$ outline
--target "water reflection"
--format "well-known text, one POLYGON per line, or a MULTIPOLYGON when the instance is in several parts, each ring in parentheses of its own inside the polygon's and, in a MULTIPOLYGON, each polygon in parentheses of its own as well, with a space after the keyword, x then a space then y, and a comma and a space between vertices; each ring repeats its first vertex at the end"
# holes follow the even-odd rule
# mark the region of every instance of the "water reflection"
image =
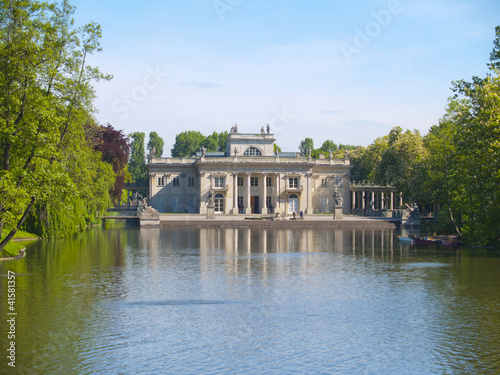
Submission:
MULTIPOLYGON (((398 242, 395 231, 363 229, 342 230, 308 229, 195 228, 187 226, 176 228, 95 229, 70 240, 41 241, 29 247, 26 259, 0 264, 0 276, 12 271, 17 273, 16 307, 19 312, 17 351, 20 373, 102 374, 115 373, 476 373, 498 372, 500 366, 500 259, 497 253, 424 247, 416 249, 398 242)), ((6 295, 6 277, 0 279, 1 296, 6 295)), ((1 303, 0 315, 6 317, 7 304, 1 303)), ((0 337, 6 338, 6 325, 0 325, 0 337)))

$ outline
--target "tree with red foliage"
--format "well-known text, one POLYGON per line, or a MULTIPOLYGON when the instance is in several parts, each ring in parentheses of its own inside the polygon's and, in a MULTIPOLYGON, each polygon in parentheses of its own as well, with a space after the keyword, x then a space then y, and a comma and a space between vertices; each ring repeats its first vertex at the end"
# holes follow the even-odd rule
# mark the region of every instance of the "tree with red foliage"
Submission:
POLYGON ((110 196, 114 205, 118 205, 121 199, 123 189, 125 185, 125 180, 126 168, 130 153, 130 145, 128 137, 124 134, 122 130, 115 130, 112 125, 108 123, 109 124, 97 126, 90 124, 87 125, 87 138, 90 142, 95 150, 101 152, 103 161, 111 165, 116 175, 114 186, 110 192, 110 196))

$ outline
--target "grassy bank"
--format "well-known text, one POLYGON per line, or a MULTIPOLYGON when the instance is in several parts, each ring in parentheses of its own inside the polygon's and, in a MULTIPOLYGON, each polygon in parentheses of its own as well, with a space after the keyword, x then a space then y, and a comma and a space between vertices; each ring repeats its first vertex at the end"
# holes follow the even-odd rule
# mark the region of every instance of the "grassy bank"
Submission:
MULTIPOLYGON (((24 248, 27 243, 24 241, 29 241, 36 240, 38 237, 34 234, 22 231, 18 231, 14 237, 14 239, 9 242, 6 246, 4 250, 0 252, 0 258, 10 257, 14 257, 20 255, 20 250, 24 248)), ((1 238, 1 241, 8 234, 4 233, 1 238)))

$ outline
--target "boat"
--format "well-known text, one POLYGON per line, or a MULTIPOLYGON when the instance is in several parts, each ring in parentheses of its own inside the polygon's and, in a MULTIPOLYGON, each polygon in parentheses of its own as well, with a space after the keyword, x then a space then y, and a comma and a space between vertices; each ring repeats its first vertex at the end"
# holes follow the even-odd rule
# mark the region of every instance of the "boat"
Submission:
POLYGON ((461 243, 460 237, 457 235, 451 235, 449 236, 442 236, 441 239, 441 244, 444 246, 459 246, 461 243))
POLYGON ((414 242, 412 237, 408 236, 398 236, 399 242, 403 244, 413 244, 414 242))
POLYGON ((423 236, 425 237, 419 236, 415 236, 414 238, 413 236, 414 244, 417 245, 432 245, 441 244, 441 239, 436 237, 428 236, 423 236))

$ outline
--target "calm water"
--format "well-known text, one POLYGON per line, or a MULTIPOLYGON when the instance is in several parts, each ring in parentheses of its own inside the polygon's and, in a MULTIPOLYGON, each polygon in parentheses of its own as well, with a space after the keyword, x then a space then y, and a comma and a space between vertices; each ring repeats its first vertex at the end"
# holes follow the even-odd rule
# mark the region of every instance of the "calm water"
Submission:
MULTIPOLYGON (((0 356, 0 373, 53 374, 339 374, 470 374, 500 373, 500 259, 498 253, 463 248, 459 251, 425 247, 416 249, 399 245, 394 231, 213 229, 183 228, 175 229, 94 229, 71 240, 42 241, 29 246, 26 258, 20 261, 0 263, 1 321, 7 320, 7 270, 16 272, 16 370, 8 372, 6 355, 0 356)), ((7 345, 7 325, 3 322, 0 326, 0 344, 5 355, 7 345)))

